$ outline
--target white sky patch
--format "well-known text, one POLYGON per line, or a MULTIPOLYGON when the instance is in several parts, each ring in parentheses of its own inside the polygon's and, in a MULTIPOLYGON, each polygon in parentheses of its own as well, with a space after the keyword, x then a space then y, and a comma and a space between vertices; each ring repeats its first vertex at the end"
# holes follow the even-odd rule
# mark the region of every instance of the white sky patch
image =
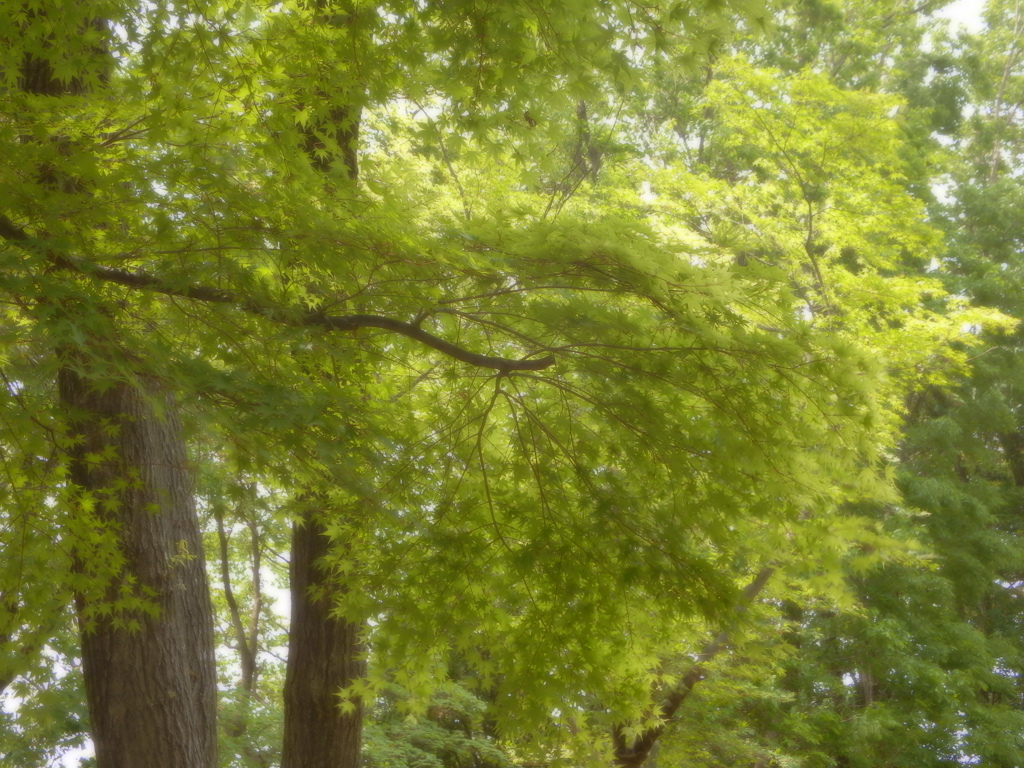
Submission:
POLYGON ((950 206, 956 201, 953 193, 953 181, 947 177, 942 178, 931 185, 931 190, 940 204, 950 206))
POLYGON ((81 765, 82 761, 90 759, 96 755, 90 738, 85 747, 72 749, 62 755, 58 765, 62 768, 76 768, 81 765))
POLYGON ((936 13, 939 18, 947 18, 953 22, 953 27, 959 26, 972 33, 980 33, 984 27, 984 23, 982 19, 982 13, 985 5, 984 0, 957 0, 936 13))

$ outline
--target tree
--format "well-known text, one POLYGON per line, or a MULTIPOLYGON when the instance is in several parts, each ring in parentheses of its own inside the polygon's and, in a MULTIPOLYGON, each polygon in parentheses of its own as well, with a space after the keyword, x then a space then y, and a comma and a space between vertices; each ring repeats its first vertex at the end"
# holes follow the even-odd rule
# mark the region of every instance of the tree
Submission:
MULTIPOLYGON (((897 503, 862 511, 877 517, 888 537, 916 541, 933 555, 932 569, 904 560, 869 572, 853 557, 849 567, 860 605, 854 612, 789 594, 781 615, 719 671, 720 681, 705 687, 667 747, 666 758, 701 764, 745 760, 760 766, 773 759, 811 765, 941 765, 963 761, 1005 766, 1020 764, 1017 652, 1012 629, 1017 613, 1011 593, 1018 569, 1016 526, 1011 522, 1017 495, 999 434, 1011 424, 1008 396, 1017 377, 1004 350, 1014 343, 1013 323, 973 327, 979 342, 968 363, 951 368, 922 358, 916 366, 919 383, 909 396, 896 467, 902 499, 897 503)), ((931 178, 944 179, 950 201, 940 205, 922 178, 913 183, 918 195, 932 203, 931 222, 945 229, 949 249, 928 268, 952 292, 1018 317, 1006 244, 1015 242, 1002 211, 1013 197, 1005 187, 980 203, 977 188, 992 170, 991 117, 1008 113, 990 102, 997 92, 1012 93, 1006 62, 1014 57, 1012 8, 992 8, 993 30, 983 40, 951 40, 932 24, 932 48, 914 51, 925 25, 891 42, 890 50, 902 50, 887 77, 875 66, 869 75, 906 98, 912 147, 926 152, 907 166, 921 170, 925 156, 938 166, 931 178), (934 141, 932 131, 944 132, 954 151, 947 155, 934 141), (987 60, 978 53, 990 45, 996 56, 987 60), (959 113, 964 104, 972 105, 973 119, 959 113)), ((878 30, 856 28, 853 23, 865 6, 832 7, 829 41, 820 50, 832 52, 858 40, 872 39, 878 30)), ((815 51, 815 32, 795 24, 779 36, 815 51)), ((785 61, 780 44, 770 48, 773 62, 785 61)))
MULTIPOLYGON (((141 761, 154 728, 175 744, 164 752, 174 764, 210 765, 213 678, 170 652, 207 658, 210 613, 184 447, 224 443, 206 454, 202 493, 218 523, 226 517, 216 505, 230 475, 292 497, 293 652, 284 694, 285 765, 309 765, 322 758, 294 748, 311 729, 349 766, 358 762, 359 702, 394 682, 418 702, 427 701, 455 657, 480 681, 494 726, 524 754, 608 750, 608 733, 640 735, 659 725, 651 700, 687 677, 672 639, 683 627, 731 623, 747 582, 781 557, 811 570, 874 538, 865 526, 839 517, 847 501, 890 498, 879 452, 891 439, 902 383, 882 384, 870 353, 900 349, 888 323, 919 323, 918 354, 939 356, 965 316, 917 306, 942 288, 896 274, 904 248, 926 263, 933 241, 898 182, 900 138, 886 128, 877 147, 858 142, 857 126, 891 106, 885 99, 844 93, 808 75, 776 86, 737 59, 702 96, 724 117, 714 141, 722 159, 710 172, 671 164, 662 148, 651 176, 667 203, 652 214, 636 192, 645 172, 632 131, 614 132, 613 114, 641 115, 630 96, 659 66, 676 71, 711 61, 740 17, 753 27, 764 21, 754 3, 633 5, 393 3, 373 6, 351 3, 197 3, 6 6, 20 32, 5 39, 2 137, 17 160, 0 200, 11 400, 25 443, 9 428, 2 441, 22 465, 7 493, 29 493, 57 509, 36 525, 72 546, 72 557, 48 560, 65 594, 81 595, 83 660, 110 644, 121 660, 84 676, 100 767, 141 761), (787 131, 821 130, 829 108, 849 117, 834 132, 870 159, 813 165, 814 142, 779 146, 787 131), (885 222, 864 227, 827 210, 829 195, 847 201, 879 190, 888 207, 885 222), (857 279, 894 296, 876 312, 857 300, 842 246, 848 238, 857 254, 879 250, 857 279), (766 127, 741 99, 744 88, 796 100, 766 127), (143 701, 184 718, 167 693, 195 706, 195 729, 158 726, 143 701), (35 93, 19 85, 25 61, 45 62, 61 92, 35 93), (123 746, 102 747, 114 705, 144 721, 119 733, 123 746), (142 637, 158 647, 133 684, 121 677, 142 637), (749 178, 729 174, 731 157, 767 154, 749 178), (736 193, 703 212, 691 200, 730 185, 736 193), (753 214, 743 221, 768 247, 726 226, 738 208, 753 214), (371 641, 377 670, 363 679, 359 647, 371 641), (843 174, 859 174, 848 198, 827 187, 843 174), (318 680, 303 662, 329 659, 335 671, 318 680), (49 436, 54 466, 36 464, 49 436), (190 588, 174 589, 178 573, 189 573, 190 588), (108 696, 103 676, 126 687, 108 696), (323 717, 304 721, 314 699, 323 717)), ((41 598, 13 568, 2 588, 9 613, 24 617, 41 598)), ((255 634, 234 628, 244 689, 254 677, 255 634)), ((230 559, 217 553, 231 625, 241 624, 230 559)), ((280 514, 250 520, 259 539, 280 538, 280 514)), ((55 630, 44 624, 18 634, 37 655, 55 630)), ((62 609, 45 601, 47 621, 59 624, 62 609)))
MULTIPOLYGON (((83 669, 93 740, 99 761, 106 766, 149 764, 212 766, 215 759, 215 702, 212 621, 201 539, 175 404, 159 381, 147 373, 124 375, 127 359, 116 330, 101 318, 83 312, 73 287, 65 293, 30 297, 10 296, 49 329, 57 363, 57 399, 65 422, 62 436, 68 496, 79 529, 67 537, 72 571, 88 580, 74 591, 83 669), (116 537, 115 557, 97 556, 95 539, 116 537), (76 339, 68 340, 59 328, 74 327, 76 339), (83 528, 88 534, 81 542, 74 538, 83 528)), ((109 79, 105 19, 74 15, 66 31, 78 30, 81 38, 72 51, 86 57, 83 72, 60 74, 70 52, 50 35, 35 30, 53 22, 54 14, 45 9, 24 13, 14 32, 29 38, 17 71, 16 92, 22 103, 50 98, 76 99, 87 94, 94 82, 109 79)), ((46 147, 25 167, 29 182, 48 198, 81 199, 91 193, 90 181, 56 162, 46 147)), ((7 239, 19 244, 38 268, 60 269, 63 256, 41 242, 31 243, 23 230, 5 221, 7 239)), ((56 132, 49 140, 60 156, 76 158, 75 140, 56 132)), ((41 137, 21 134, 22 144, 37 141, 41 137)), ((36 239, 44 241, 49 233, 42 229, 36 239)))

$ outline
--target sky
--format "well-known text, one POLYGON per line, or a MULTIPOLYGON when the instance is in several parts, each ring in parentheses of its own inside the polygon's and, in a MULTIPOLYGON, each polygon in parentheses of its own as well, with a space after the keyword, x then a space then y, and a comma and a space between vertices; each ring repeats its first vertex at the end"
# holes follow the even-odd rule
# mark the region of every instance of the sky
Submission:
POLYGON ((983 26, 981 15, 984 7, 984 0, 956 0, 936 15, 947 18, 961 25, 971 32, 980 32, 983 26))

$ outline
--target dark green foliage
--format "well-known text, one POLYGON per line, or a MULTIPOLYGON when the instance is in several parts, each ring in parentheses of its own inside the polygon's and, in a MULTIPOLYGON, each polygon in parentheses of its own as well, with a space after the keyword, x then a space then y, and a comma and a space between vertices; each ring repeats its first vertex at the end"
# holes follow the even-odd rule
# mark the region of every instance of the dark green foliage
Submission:
POLYGON ((510 757, 486 730, 486 703, 456 682, 451 682, 432 697, 422 712, 417 717, 410 714, 408 708, 402 706, 404 697, 400 688, 392 686, 381 691, 366 728, 364 754, 367 765, 373 768, 397 768, 401 766, 411 768, 505 768, 513 764, 510 757))

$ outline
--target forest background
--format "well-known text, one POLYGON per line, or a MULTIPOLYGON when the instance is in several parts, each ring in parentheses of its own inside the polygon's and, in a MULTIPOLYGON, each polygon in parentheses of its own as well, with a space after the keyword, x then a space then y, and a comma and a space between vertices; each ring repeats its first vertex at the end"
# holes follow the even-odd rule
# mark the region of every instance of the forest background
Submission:
POLYGON ((1024 370, 1022 366, 1024 10, 1018 0, 989 1, 976 31, 949 26, 941 0, 431 2, 184 0, 154 4, 5 0, 0 5, 0 296, 0 765, 22 768, 47 765, 500 768, 572 765, 894 767, 1024 766, 1024 546, 1024 370))

